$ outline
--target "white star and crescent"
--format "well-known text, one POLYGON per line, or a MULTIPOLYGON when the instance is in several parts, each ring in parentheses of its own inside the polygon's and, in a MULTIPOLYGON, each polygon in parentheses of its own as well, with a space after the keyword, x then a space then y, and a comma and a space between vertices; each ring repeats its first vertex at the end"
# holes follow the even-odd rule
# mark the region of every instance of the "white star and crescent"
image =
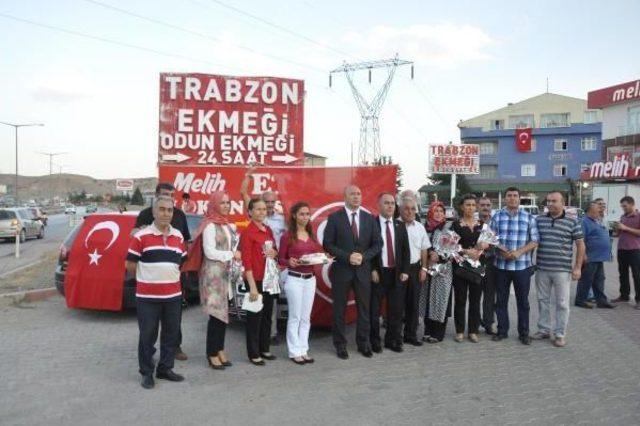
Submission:
MULTIPOLYGON (((85 248, 89 249, 88 248, 88 242, 93 233, 96 231, 104 229, 111 231, 112 235, 111 239, 108 245, 104 248, 103 253, 109 249, 117 239, 119 235, 120 229, 117 223, 113 221, 104 221, 98 223, 94 225, 85 238, 85 248)), ((102 256, 96 248, 92 253, 87 253, 90 259, 89 264, 99 265, 99 260, 102 256)))

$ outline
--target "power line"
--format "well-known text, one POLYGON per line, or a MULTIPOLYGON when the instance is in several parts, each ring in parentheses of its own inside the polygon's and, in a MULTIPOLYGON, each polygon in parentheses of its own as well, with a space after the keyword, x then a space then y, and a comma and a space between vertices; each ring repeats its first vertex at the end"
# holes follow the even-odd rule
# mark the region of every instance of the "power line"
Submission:
MULTIPOLYGON (((198 31, 185 28, 168 22, 153 18, 114 6, 95 0, 83 0, 83 1, 123 14, 177 31, 181 32, 202 38, 218 43, 224 43, 224 41, 214 36, 198 31)), ((255 49, 236 43, 226 42, 240 49, 259 55, 279 61, 286 62, 300 67, 307 68, 320 73, 325 73, 325 71, 319 68, 314 67, 310 65, 294 61, 283 57, 261 52, 255 49)))
POLYGON ((225 3, 219 0, 208 0, 223 7, 262 23, 273 28, 277 29, 294 37, 302 40, 340 55, 344 57, 352 56, 345 52, 323 43, 280 25, 269 21, 251 13, 225 3))
POLYGON ((183 55, 159 50, 152 48, 132 44, 89 34, 78 31, 68 29, 34 21, 19 17, 3 13, 0 13, 0 17, 8 19, 59 32, 72 35, 79 37, 86 38, 105 43, 134 49, 167 57, 170 57, 195 62, 204 63, 209 65, 231 69, 228 66, 201 59, 198 59, 183 55))

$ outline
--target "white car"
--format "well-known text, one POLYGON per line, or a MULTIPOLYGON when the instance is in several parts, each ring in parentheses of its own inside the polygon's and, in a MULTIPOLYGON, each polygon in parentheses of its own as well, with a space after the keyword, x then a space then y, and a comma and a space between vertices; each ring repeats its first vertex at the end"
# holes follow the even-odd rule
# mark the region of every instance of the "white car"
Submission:
POLYGON ((67 205, 65 209, 65 214, 76 214, 76 207, 73 205, 67 205))

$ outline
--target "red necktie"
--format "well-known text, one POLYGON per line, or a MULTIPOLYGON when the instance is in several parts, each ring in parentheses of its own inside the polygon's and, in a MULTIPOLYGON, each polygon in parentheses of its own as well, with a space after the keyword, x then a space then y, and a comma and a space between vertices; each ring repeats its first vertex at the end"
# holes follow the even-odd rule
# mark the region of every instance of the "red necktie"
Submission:
POLYGON ((387 258, 388 268, 392 268, 395 267, 395 262, 393 246, 393 241, 390 226, 390 220, 386 220, 386 242, 387 258))
POLYGON ((353 236, 355 240, 358 240, 358 229, 356 221, 357 221, 357 217, 355 212, 352 213, 351 229, 353 236))

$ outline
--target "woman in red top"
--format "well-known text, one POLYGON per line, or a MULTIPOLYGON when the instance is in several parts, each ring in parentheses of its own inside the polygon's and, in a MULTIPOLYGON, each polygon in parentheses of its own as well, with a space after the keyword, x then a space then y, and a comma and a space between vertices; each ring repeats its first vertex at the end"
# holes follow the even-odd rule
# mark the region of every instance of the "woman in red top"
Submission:
POLYGON ((273 295, 262 291, 262 281, 264 277, 266 257, 276 258, 275 242, 272 230, 264 223, 267 213, 266 203, 260 199, 252 199, 247 206, 251 216, 251 221, 247 228, 242 232, 240 242, 243 263, 245 271, 245 278, 250 290, 249 297, 251 301, 256 301, 261 293, 263 300, 263 309, 258 312, 247 312, 246 331, 248 356, 253 365, 265 365, 264 359, 273 360, 277 358, 270 353, 270 347, 271 317, 273 305, 273 295), (271 248, 266 248, 267 243, 271 243, 271 248))
POLYGON ((288 268, 288 274, 285 287, 288 309, 287 336, 287 343, 289 355, 292 361, 300 365, 314 362, 313 358, 308 356, 308 343, 310 327, 310 316, 315 295, 316 279, 314 273, 314 266, 301 264, 299 258, 306 254, 319 253, 325 251, 315 238, 310 221, 310 208, 306 202, 299 202, 291 207, 288 227, 289 231, 285 232, 281 238, 279 249, 279 262, 281 266, 288 268))

